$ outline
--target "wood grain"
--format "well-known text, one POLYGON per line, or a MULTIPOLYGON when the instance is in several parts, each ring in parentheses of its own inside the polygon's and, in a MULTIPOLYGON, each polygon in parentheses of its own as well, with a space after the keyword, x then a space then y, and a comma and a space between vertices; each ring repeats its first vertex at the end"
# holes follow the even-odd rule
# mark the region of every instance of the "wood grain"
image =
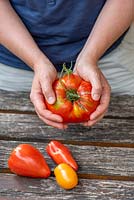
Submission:
POLYGON ((0 194, 1 200, 16 200, 14 199, 29 200, 33 199, 40 200, 44 200, 42 199, 51 200, 53 199, 58 200, 82 200, 80 199, 89 200, 93 200, 97 199, 104 200, 133 200, 134 188, 134 182, 131 182, 107 181, 80 179, 78 184, 77 187, 71 190, 67 191, 63 189, 60 188, 57 184, 55 180, 55 178, 43 179, 32 179, 18 176, 10 174, 0 174, 1 185, 0 186, 0 194))
MULTIPOLYGON (((113 176, 111 175, 118 176, 129 176, 134 178, 134 149, 130 148, 116 148, 108 147, 110 148, 105 147, 85 146, 84 145, 80 146, 76 145, 67 145, 71 151, 79 166, 79 170, 78 173, 81 174, 93 174, 100 175, 113 176)), ((1 145, 0 146, 0 168, 3 169, 8 167, 7 165, 7 161, 11 151, 19 144, 23 142, 13 141, 0 141, 1 145)), ((50 158, 47 154, 45 150, 48 143, 41 143, 37 142, 39 143, 30 143, 31 144, 36 147, 41 151, 50 167, 52 171, 56 165, 50 158)))
POLYGON ((49 200, 55 199, 56 200, 82 200, 80 199, 89 200, 134 200, 134 96, 111 96, 111 100, 108 112, 101 122, 92 127, 84 127, 79 124, 70 124, 68 130, 59 130, 43 123, 36 115, 32 104, 29 99, 29 93, 15 92, 8 92, 0 90, 0 200, 29 200, 33 199, 40 200, 44 199, 49 200), (44 156, 52 171, 51 176, 47 179, 33 179, 19 176, 12 174, 8 168, 7 161, 12 150, 20 143, 30 143, 39 149, 44 156), (54 168, 56 165, 49 157, 46 153, 45 148, 49 141, 54 139, 59 140, 66 144, 72 152, 74 157, 78 163, 79 167, 78 173, 79 177, 79 183, 77 187, 72 190, 68 191, 61 189, 56 183, 53 173, 54 168))
POLYGON ((8 110, 6 111, 10 110, 23 111, 34 111, 34 109, 32 103, 30 101, 29 97, 29 93, 27 92, 13 92, 7 91, 9 92, 2 90, 0 90, 0 109, 3 110, 8 110))
POLYGON ((10 140, 37 141, 46 141, 50 140, 55 139, 73 142, 73 141, 78 142, 82 142, 89 143, 87 142, 106 143, 104 142, 113 143, 125 143, 131 146, 130 144, 134 144, 134 125, 133 120, 129 119, 108 119, 106 118, 91 128, 89 127, 85 127, 79 124, 75 125, 70 125, 68 129, 64 130, 60 130, 49 126, 42 122, 36 115, 24 114, 16 114, 0 113, 0 139, 10 140))

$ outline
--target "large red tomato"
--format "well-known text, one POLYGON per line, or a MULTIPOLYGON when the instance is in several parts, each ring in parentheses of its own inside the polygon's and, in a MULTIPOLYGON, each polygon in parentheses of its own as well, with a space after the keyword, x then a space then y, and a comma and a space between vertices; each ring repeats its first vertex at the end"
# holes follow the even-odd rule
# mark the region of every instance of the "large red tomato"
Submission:
POLYGON ((56 95, 56 102, 52 105, 51 105, 46 102, 47 108, 48 109, 54 113, 59 115, 62 116, 64 122, 68 123, 72 123, 88 121, 90 118, 90 114, 95 111, 100 101, 96 101, 92 99, 91 95, 91 91, 92 87, 90 83, 85 81, 78 76, 72 73, 68 74, 65 74, 54 82, 53 87, 54 90, 56 95))

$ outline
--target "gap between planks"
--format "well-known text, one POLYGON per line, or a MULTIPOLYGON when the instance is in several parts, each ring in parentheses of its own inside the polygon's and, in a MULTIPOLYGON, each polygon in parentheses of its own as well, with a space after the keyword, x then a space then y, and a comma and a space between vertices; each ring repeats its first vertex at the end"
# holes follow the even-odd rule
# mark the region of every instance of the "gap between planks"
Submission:
POLYGON ((14 110, 10 109, 12 110, 8 110, 0 109, 0 113, 4 113, 9 114, 7 113, 12 114, 25 114, 36 115, 36 112, 32 111, 26 111, 14 110))
MULTIPOLYGON (((109 175, 103 175, 91 174, 87 174, 77 173, 79 178, 82 179, 90 179, 105 180, 109 180, 124 181, 134 181, 134 177, 126 176, 109 175)), ((6 169, 0 169, 0 174, 13 174, 10 170, 9 168, 4 168, 6 169)), ((53 170, 51 173, 51 177, 55 177, 54 174, 53 170)))
MULTIPOLYGON (((104 142, 92 142, 88 141, 88 142, 83 141, 79 141, 65 140, 57 140, 60 142, 66 144, 75 145, 84 146, 82 145, 87 146, 91 146, 106 147, 115 147, 119 148, 117 147, 121 148, 119 147, 126 148, 134 148, 134 144, 126 143, 120 143, 104 142)), ((51 142, 47 139, 41 139, 27 138, 29 137, 25 138, 20 138, 20 141, 19 138, 8 137, 4 136, 5 137, 1 136, 0 135, 0 140, 9 141, 15 141, 28 142, 26 141, 31 142, 46 143, 51 142)))

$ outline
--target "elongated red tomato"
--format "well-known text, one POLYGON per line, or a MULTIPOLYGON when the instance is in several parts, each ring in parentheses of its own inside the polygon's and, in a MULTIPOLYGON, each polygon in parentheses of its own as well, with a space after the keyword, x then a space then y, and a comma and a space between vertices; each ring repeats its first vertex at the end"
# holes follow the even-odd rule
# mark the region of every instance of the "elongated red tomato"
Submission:
POLYGON ((16 174, 18 175, 30 177, 39 178, 46 178, 50 176, 50 170, 43 156, 38 149, 37 149, 31 145, 27 144, 21 144, 15 148, 12 152, 8 160, 8 165, 11 171, 16 174))
POLYGON ((99 104, 99 101, 96 101, 92 99, 91 95, 91 91, 92 87, 90 83, 85 81, 78 76, 74 74, 70 73, 72 74, 66 74, 61 77, 54 82, 53 87, 56 97, 56 102, 52 105, 48 104, 47 100, 46 103, 47 108, 55 114, 62 116, 64 122, 69 123, 73 123, 89 121, 91 113, 94 112, 99 104))
POLYGON ((67 147, 58 141, 52 141, 47 145, 46 150, 50 157, 58 164, 62 163, 66 163, 72 167, 73 169, 77 171, 78 170, 78 166, 71 153, 67 147))
POLYGON ((54 172, 56 179, 56 180, 59 185, 60 186, 65 189, 71 189, 75 187, 78 183, 78 177, 75 171, 72 167, 65 163, 63 163, 59 164, 54 170, 54 172))

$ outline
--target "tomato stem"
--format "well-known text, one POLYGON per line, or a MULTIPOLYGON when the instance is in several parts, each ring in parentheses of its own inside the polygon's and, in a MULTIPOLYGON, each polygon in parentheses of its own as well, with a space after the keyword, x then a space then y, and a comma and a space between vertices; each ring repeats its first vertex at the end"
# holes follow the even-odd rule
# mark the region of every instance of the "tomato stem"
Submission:
POLYGON ((73 65, 71 61, 71 65, 70 68, 67 68, 65 63, 63 63, 63 65, 60 75, 60 79, 62 77, 64 72, 66 72, 64 73, 68 75, 72 74, 72 67, 73 65))
POLYGON ((68 100, 72 102, 76 101, 81 97, 77 94, 76 90, 72 89, 70 89, 66 91, 66 96, 68 100))
POLYGON ((72 73, 72 69, 71 71, 72 66, 69 68, 67 68, 65 62, 63 65, 63 71, 68 74, 68 75, 72 73))

